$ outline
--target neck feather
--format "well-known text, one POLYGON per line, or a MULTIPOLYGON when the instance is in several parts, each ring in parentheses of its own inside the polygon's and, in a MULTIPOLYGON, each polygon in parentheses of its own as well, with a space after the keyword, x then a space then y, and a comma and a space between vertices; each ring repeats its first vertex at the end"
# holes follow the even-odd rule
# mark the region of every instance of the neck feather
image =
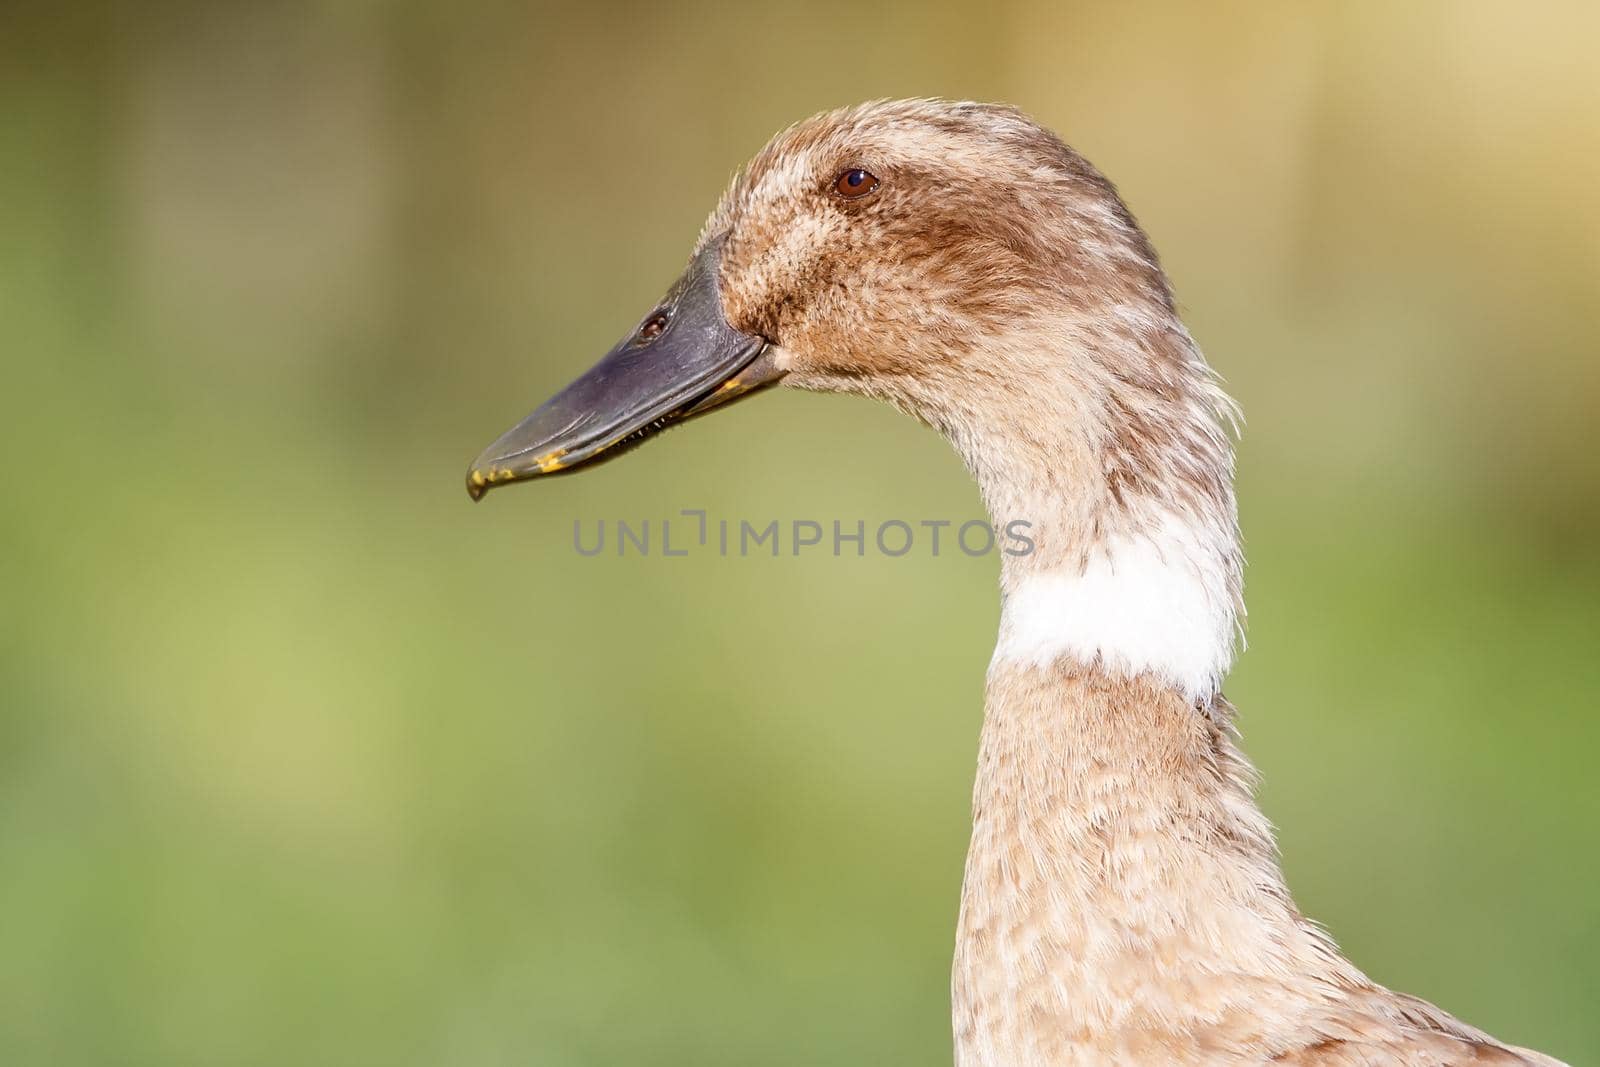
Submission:
POLYGON ((1129 1035, 1185 1033, 1249 1034, 1266 1001, 1277 998, 1286 1017, 1330 987, 1364 980, 1295 909, 1279 874, 1271 829, 1251 799, 1249 767, 1233 744, 1230 708, 1220 693, 1242 619, 1241 560, 1233 488, 1232 407, 1169 307, 1147 307, 1151 314, 1101 315, 1095 328, 1068 321, 1053 332, 1074 354, 1070 370, 1006 410, 1019 415, 1005 424, 957 416, 950 427, 998 525, 1018 518, 1031 522, 1038 550, 1004 562, 1001 634, 990 669, 954 978, 958 1062, 965 1065, 1066 1063, 1096 1040, 1111 1042, 1084 1062, 1170 1060, 1173 1049, 1129 1050, 1129 1035))
MULTIPOLYGON (((1024 519, 1031 528, 1035 552, 1005 559, 1002 581, 1004 608, 995 664, 1049 665, 1061 658, 1123 677, 1149 676, 1178 691, 1192 705, 1217 695, 1242 627, 1242 564, 1234 494, 1232 435, 1237 412, 1174 315, 1101 315, 1094 327, 1071 317, 1031 331, 1032 344, 1045 335, 1072 346, 1069 370, 1044 380, 1026 399, 990 406, 1004 415, 980 418, 958 413, 946 426, 973 471, 996 526, 1024 519)), ((1009 350, 1030 342, 1012 336, 996 343, 1009 350)))
POLYGON ((1063 660, 1050 665, 997 664, 990 672, 953 979, 958 1063, 964 1067, 1091 1062, 1185 1062, 1173 1041, 1247 1042, 1259 1036, 1262 1018, 1293 1019, 1331 991, 1364 983, 1319 930, 1296 912, 1278 870, 1270 827, 1250 799, 1251 770, 1233 744, 1227 703, 1216 697, 1203 715, 1173 689, 1149 678, 1128 679, 1063 660), (1141 1050, 1127 1042, 1169 1042, 1141 1050))
POLYGON ((1107 533, 1070 562, 1008 575, 995 666, 1047 667, 1063 660, 1125 678, 1148 676, 1176 690, 1190 706, 1206 706, 1218 692, 1231 661, 1238 627, 1237 555, 1232 539, 1189 516, 1158 510, 1140 524, 1107 533))

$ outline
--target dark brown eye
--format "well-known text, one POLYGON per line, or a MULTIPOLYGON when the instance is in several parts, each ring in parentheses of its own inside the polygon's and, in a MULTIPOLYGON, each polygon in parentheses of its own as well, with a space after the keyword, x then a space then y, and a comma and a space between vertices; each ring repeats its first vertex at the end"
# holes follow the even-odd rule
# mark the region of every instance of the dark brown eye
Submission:
POLYGON ((645 322, 640 328, 636 336, 636 342, 643 343, 653 340, 663 332, 668 323, 668 316, 663 313, 658 313, 645 322))
POLYGON ((853 168, 840 173, 833 186, 834 191, 838 196, 848 199, 856 199, 871 193, 879 186, 879 180, 869 172, 860 168, 853 168))

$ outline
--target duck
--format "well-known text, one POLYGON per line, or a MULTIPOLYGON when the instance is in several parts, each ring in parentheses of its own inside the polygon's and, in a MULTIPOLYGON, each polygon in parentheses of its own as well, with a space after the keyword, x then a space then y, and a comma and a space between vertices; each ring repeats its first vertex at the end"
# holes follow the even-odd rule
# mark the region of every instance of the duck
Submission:
POLYGON ((1243 559, 1233 483, 1239 412, 1181 320, 1170 283, 1150 242, 1110 180, 1047 128, 1007 105, 919 99, 873 102, 820 114, 781 131, 735 176, 701 230, 684 274, 608 354, 481 452, 466 476, 473 500, 507 484, 591 468, 679 424, 777 386, 875 397, 947 438, 975 480, 993 526, 1025 520, 1032 550, 1001 556, 999 635, 988 672, 951 980, 954 1061, 960 1067, 1036 1067, 1085 1064, 1550 1065, 1560 1061, 1498 1040, 1423 1000, 1390 990, 1367 977, 1293 901, 1222 686, 1241 640, 1243 559))

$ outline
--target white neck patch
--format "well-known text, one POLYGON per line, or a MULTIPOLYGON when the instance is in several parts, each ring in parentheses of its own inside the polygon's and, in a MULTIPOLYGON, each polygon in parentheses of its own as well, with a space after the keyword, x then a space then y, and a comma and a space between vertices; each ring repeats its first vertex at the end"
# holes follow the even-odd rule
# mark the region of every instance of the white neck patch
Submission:
POLYGON ((1003 664, 1045 666, 1068 658, 1130 677, 1150 673, 1177 687, 1188 699, 1197 701, 1217 694, 1232 660, 1237 623, 1229 576, 1232 563, 1226 543, 1169 514, 1142 532, 1118 536, 1095 549, 1082 571, 1058 570, 1024 575, 1004 599, 999 638, 992 666, 1003 664))

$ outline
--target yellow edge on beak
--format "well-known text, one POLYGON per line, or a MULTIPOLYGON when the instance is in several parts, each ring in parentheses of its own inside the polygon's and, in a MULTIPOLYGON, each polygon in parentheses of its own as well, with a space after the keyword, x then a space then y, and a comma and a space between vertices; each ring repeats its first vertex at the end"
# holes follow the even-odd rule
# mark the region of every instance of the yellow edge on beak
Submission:
MULTIPOLYGON (((509 468, 490 467, 486 470, 476 469, 471 471, 469 480, 472 487, 481 490, 503 481, 514 481, 518 475, 509 468)), ((565 465, 561 460, 567 453, 567 449, 558 449, 537 458, 535 462, 541 472, 551 473, 561 470, 565 465)))
MULTIPOLYGON (((479 498, 488 488, 500 483, 515 481, 519 476, 509 468, 492 466, 486 469, 473 469, 469 475, 469 483, 474 499, 479 498)), ((707 402, 714 396, 716 404, 749 391, 752 385, 743 380, 743 371, 724 381, 709 397, 688 410, 688 414, 698 414, 714 404, 707 402)), ((535 459, 535 464, 541 473, 554 473, 565 469, 567 464, 562 461, 569 451, 565 448, 557 448, 535 459)), ((615 446, 630 435, 624 434, 594 450, 587 458, 593 458, 615 446)), ((685 415, 685 409, 679 407, 663 417, 669 421, 685 415)))

